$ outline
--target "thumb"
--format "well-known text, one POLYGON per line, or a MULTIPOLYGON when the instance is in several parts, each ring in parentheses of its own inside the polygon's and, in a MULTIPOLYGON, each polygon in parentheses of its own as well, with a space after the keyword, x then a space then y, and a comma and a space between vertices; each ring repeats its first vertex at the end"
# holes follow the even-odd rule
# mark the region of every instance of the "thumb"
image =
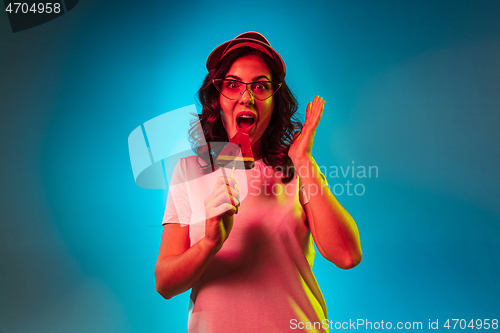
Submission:
POLYGON ((296 131, 293 136, 293 138, 292 143, 296 141, 300 136, 301 135, 301 131, 296 131))

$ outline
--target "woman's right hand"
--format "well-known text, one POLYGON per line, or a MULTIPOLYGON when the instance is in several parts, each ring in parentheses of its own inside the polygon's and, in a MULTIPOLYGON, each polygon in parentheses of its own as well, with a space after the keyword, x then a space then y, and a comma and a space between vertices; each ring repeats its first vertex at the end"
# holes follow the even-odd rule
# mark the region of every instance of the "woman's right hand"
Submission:
POLYGON ((171 223, 164 226, 159 256, 155 267, 156 287, 159 293, 164 297, 168 299, 189 289, 201 278, 212 260, 224 243, 232 229, 233 221, 233 216, 238 210, 240 204, 238 188, 234 179, 230 178, 219 177, 216 182, 215 188, 210 196, 205 199, 206 217, 206 224, 205 237, 195 244, 190 245, 189 228, 182 227, 179 223, 171 223))
POLYGON ((216 251, 219 251, 231 231, 233 224, 234 214, 237 214, 240 203, 238 187, 233 177, 218 177, 214 190, 210 196, 205 199, 206 220, 205 239, 216 251))

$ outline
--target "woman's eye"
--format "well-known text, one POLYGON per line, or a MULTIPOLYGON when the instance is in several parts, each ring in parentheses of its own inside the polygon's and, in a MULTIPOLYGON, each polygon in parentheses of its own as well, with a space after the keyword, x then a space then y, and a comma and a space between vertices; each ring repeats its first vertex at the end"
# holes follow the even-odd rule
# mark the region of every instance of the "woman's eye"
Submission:
POLYGON ((239 84, 236 82, 228 82, 226 85, 227 88, 231 89, 235 89, 239 88, 239 84))
POLYGON ((256 83, 255 85, 254 83, 253 89, 256 90, 266 90, 267 88, 267 86, 265 84, 261 83, 256 83))

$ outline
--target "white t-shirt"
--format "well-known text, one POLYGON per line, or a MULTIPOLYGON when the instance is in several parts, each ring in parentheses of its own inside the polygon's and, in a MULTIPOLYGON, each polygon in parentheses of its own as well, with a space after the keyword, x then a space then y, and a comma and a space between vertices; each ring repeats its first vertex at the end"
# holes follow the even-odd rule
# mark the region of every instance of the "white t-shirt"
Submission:
MULTIPOLYGON (((234 177, 239 188, 241 203, 238 214, 234 215, 234 222, 230 235, 201 278, 192 288, 188 331, 210 333, 253 332, 329 332, 321 325, 327 317, 326 304, 312 271, 315 252, 303 205, 308 203, 299 189, 297 176, 285 185, 281 182, 282 173, 266 165, 261 161, 257 161, 252 170, 235 170, 234 177), (314 324, 315 330, 298 329, 298 322, 314 324)), ((190 228, 189 233, 192 245, 204 237, 205 210, 204 201, 213 191, 218 177, 223 175, 221 168, 204 175, 194 156, 179 160, 171 181, 163 223, 180 223, 190 228)), ((231 174, 231 169, 225 169, 226 176, 231 174)))

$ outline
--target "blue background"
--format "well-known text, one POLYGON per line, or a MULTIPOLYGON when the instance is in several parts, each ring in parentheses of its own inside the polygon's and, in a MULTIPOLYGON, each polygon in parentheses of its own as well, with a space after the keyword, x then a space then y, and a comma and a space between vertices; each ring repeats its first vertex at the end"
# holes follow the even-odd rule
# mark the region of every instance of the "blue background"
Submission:
POLYGON ((298 99, 303 120, 306 105, 316 94, 324 97, 327 105, 315 139, 314 156, 322 166, 378 166, 378 178, 328 178, 329 184, 362 183, 367 190, 363 196, 341 194, 338 198, 358 223, 364 256, 361 265, 343 272, 317 254, 314 271, 326 299, 330 320, 421 321, 426 329, 428 320, 465 319, 499 318, 500 228, 500 156, 499 152, 500 98, 500 1, 395 1, 177 2, 102 1, 88 0, 54 21, 13 35, 6 14, 0 14, 0 194, 0 332, 184 332, 187 320, 188 292, 167 301, 155 292, 153 271, 160 241, 166 191, 141 189, 134 183, 126 140, 132 129, 160 114, 194 103, 196 93, 206 73, 205 60, 214 47, 250 29, 263 33, 287 63, 287 81, 298 99))

